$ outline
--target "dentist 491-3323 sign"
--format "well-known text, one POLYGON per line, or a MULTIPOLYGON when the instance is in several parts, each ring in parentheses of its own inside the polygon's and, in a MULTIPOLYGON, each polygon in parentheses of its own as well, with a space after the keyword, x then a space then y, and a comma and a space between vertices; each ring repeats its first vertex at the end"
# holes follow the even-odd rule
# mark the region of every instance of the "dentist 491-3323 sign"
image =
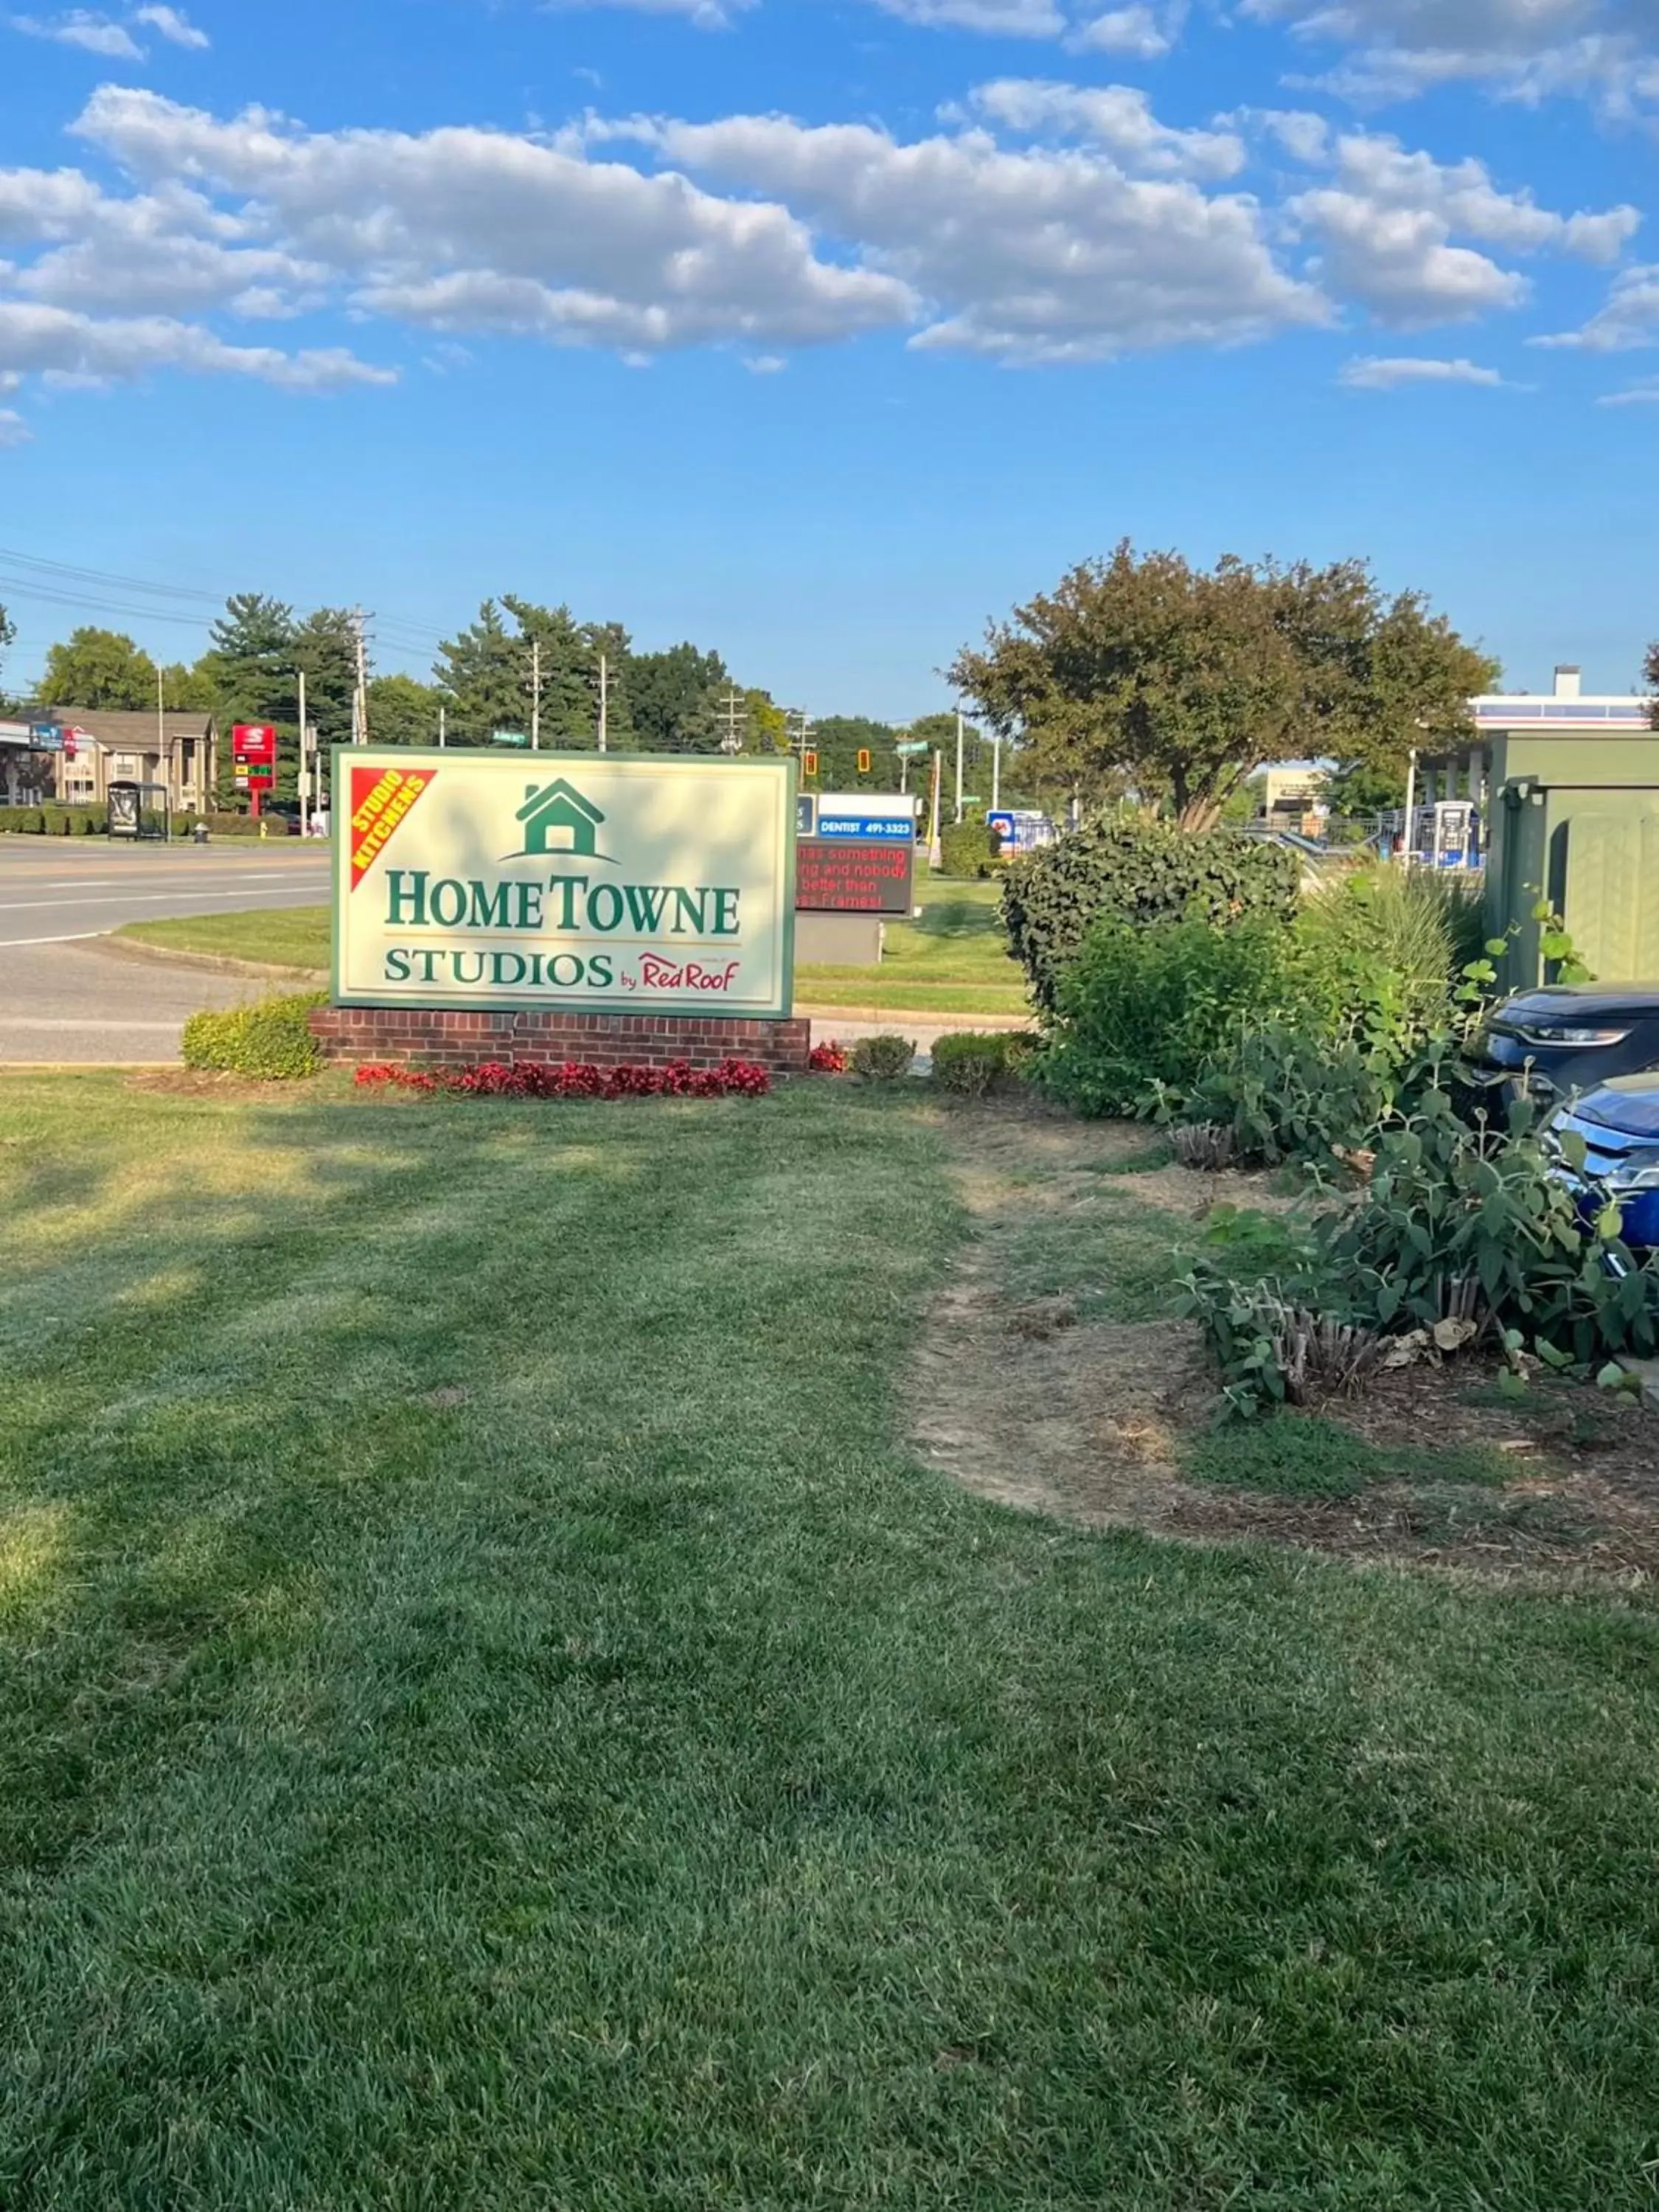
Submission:
POLYGON ((516 759, 464 751, 338 748, 335 753, 335 1001, 340 1005, 498 1011, 524 1009, 786 1018, 792 1011, 795 843, 794 763, 785 760, 736 763, 650 756, 521 754, 516 759))

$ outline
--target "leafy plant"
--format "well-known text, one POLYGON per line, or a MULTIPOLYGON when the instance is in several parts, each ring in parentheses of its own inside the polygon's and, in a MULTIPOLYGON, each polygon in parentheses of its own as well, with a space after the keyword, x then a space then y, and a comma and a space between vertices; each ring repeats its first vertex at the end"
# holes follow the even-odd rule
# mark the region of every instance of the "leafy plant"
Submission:
POLYGON ((976 1098, 1017 1076, 1029 1060, 1034 1041, 1022 1032, 962 1032, 939 1036, 932 1048, 933 1079, 940 1089, 960 1097, 976 1098))
POLYGON ((316 992, 275 997, 225 1012, 202 1012, 190 1018, 185 1027, 183 1046, 184 1064, 191 1069, 234 1073, 257 1080, 284 1080, 307 1078, 319 1072, 321 1062, 308 1024, 311 1010, 326 1002, 326 993, 316 992))
POLYGON ((1055 1026, 1038 1064, 1042 1080, 1073 1110, 1087 1115, 1133 1113, 1159 1085, 1183 1095, 1195 1085, 1211 1060, 1231 1042, 1246 1018, 1271 1019, 1286 1016, 1297 996, 1293 941, 1284 929, 1263 917, 1226 929, 1194 920, 1139 927, 1116 919, 1098 923, 1060 987, 1055 1026))
POLYGON ((981 814, 947 826, 940 834, 940 872, 951 878, 983 878, 991 875, 1001 848, 1000 834, 990 826, 981 814))
POLYGON ((1379 1058, 1351 1042, 1333 1042, 1282 1019, 1244 1027, 1203 1069, 1185 1095, 1160 1080, 1144 1096, 1143 1109, 1152 1119, 1224 1133, 1232 1156, 1245 1164, 1273 1165, 1295 1158, 1321 1168, 1334 1164, 1340 1154, 1368 1146, 1390 1101, 1390 1084, 1379 1058))
POLYGON ((890 1033, 861 1037, 854 1043, 848 1058, 852 1073, 864 1079, 881 1082, 897 1081, 908 1074, 916 1054, 915 1042, 890 1033))
POLYGON ((763 1097, 771 1090, 771 1075, 764 1066, 729 1056, 713 1068, 698 1068, 682 1060, 664 1066, 628 1066, 603 1069, 592 1064, 483 1063, 463 1069, 411 1070, 385 1064, 359 1066, 354 1079, 356 1087, 373 1090, 393 1089, 470 1098, 612 1101, 642 1097, 763 1097))
POLYGON ((1651 1353, 1659 1344, 1659 1266, 1638 1261, 1620 1243, 1619 1208, 1608 1205, 1587 1219, 1579 1196, 1557 1170, 1583 1170, 1583 1144, 1565 1135, 1553 1153, 1525 1100, 1512 1105, 1505 1127, 1461 1121, 1444 1091, 1431 1091, 1400 1126, 1379 1135, 1371 1176, 1353 1202, 1318 1213, 1303 1231, 1243 1237, 1224 1222, 1197 1253, 1181 1286, 1181 1309, 1200 1320, 1218 1359, 1229 1405, 1244 1413, 1290 1395, 1284 1335, 1273 1318, 1292 1312, 1388 1335, 1432 1329, 1450 1317, 1472 1322, 1474 1337, 1499 1342, 1512 1358, 1528 1347, 1551 1367, 1592 1367, 1624 1352, 1651 1353))
POLYGON ((1099 815, 1053 845, 1010 862, 1000 907, 1013 955, 1026 969, 1036 1005, 1048 1015, 1058 1009, 1061 981, 1094 927, 1106 918, 1140 925, 1196 918, 1222 928, 1257 916, 1288 925, 1296 912, 1302 870, 1294 853, 1225 830, 1194 835, 1144 812, 1125 811, 1099 815))

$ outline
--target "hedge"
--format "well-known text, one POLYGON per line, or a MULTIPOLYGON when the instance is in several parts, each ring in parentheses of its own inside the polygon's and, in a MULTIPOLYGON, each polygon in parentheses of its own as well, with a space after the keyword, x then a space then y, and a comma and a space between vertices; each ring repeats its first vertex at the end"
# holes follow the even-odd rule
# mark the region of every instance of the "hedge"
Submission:
POLYGON ((982 817, 971 817, 945 828, 940 836, 941 874, 956 878, 981 878, 991 875, 1001 848, 1000 833, 990 827, 982 817))
POLYGON ((1027 1031, 964 1032, 943 1035, 935 1040, 931 1051, 933 1080, 938 1087, 955 1096, 976 1098, 1022 1077, 1037 1041, 1027 1031))
POLYGON ((256 1079, 292 1079, 313 1076, 322 1066, 308 1024, 311 1010, 327 1002, 327 994, 321 991, 276 997, 228 1011, 198 1012, 185 1024, 182 1054, 187 1068, 234 1073, 256 1079))
POLYGON ((0 806, 0 833, 70 836, 102 835, 107 824, 104 809, 90 806, 72 806, 47 802, 39 805, 0 806))
POLYGON ((1050 1016, 1055 1012, 1060 981, 1094 924, 1108 915, 1139 925, 1192 917, 1221 927, 1257 915, 1288 924, 1297 910, 1302 864, 1293 851, 1224 830, 1196 835, 1145 814, 1124 812, 1098 816, 1052 845, 1012 860, 1005 882, 1000 909, 1014 956, 1028 972, 1036 1004, 1050 1016))

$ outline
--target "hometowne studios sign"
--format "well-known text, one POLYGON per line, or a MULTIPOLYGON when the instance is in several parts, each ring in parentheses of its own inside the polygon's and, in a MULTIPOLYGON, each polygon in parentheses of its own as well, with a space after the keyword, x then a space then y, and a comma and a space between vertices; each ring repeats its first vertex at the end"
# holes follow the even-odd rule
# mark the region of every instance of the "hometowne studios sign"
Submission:
POLYGON ((795 847, 795 765, 790 761, 732 763, 669 757, 530 754, 514 758, 449 750, 336 749, 334 1000, 343 1006, 482 1010, 548 1010, 787 1018, 792 1012, 795 847))

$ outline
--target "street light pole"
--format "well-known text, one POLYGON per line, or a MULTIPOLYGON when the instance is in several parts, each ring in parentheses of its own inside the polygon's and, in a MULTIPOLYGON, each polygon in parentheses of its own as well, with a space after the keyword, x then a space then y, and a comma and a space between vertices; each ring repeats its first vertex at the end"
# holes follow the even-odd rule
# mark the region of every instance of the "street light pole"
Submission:
POLYGON ((963 779, 964 719, 959 706, 957 711, 957 732, 955 789, 955 822, 960 824, 963 817, 963 779))

